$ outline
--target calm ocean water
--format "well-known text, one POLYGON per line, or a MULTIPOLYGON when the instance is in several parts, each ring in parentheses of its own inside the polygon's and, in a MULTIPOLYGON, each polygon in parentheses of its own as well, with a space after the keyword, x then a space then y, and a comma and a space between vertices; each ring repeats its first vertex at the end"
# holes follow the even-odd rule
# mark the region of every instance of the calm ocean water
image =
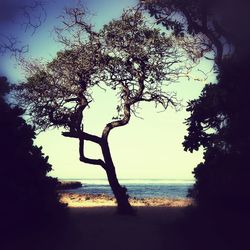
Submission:
MULTIPOLYGON (((187 194, 188 189, 193 185, 194 181, 192 180, 155 179, 120 179, 120 184, 127 187, 130 197, 143 198, 163 197, 174 198, 185 198, 187 194)), ((68 192, 78 193, 79 194, 83 193, 98 194, 104 194, 113 195, 110 187, 108 184, 107 180, 103 179, 67 179, 67 181, 80 181, 83 185, 83 187, 76 189, 68 190, 68 192)))

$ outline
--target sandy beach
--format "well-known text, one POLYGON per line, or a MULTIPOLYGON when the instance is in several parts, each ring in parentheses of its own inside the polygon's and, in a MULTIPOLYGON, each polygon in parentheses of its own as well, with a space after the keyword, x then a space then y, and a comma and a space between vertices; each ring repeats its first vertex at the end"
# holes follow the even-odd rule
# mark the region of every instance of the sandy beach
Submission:
MULTIPOLYGON (((17 250, 21 249, 32 250, 134 250, 212 250, 232 249, 224 246, 228 246, 227 241, 228 237, 221 234, 222 231, 211 222, 209 218, 200 220, 189 219, 189 210, 187 206, 191 201, 186 199, 182 200, 161 199, 131 200, 137 212, 136 216, 120 215, 117 214, 114 200, 107 196, 99 195, 95 196, 73 194, 69 193, 62 196, 62 200, 69 203, 69 218, 68 223, 57 228, 50 228, 50 230, 43 232, 33 232, 28 235, 20 236, 19 240, 15 242, 18 248, 0 248, 6 250, 17 250), (19 247, 24 245, 25 248, 19 247)), ((232 248, 235 249, 244 249, 242 248, 232 248)))
MULTIPOLYGON (((130 201, 137 211, 137 216, 128 216, 116 214, 116 206, 114 198, 106 195, 94 195, 86 194, 82 195, 71 193, 62 193, 61 201, 68 204, 70 211, 70 226, 58 235, 59 242, 53 242, 53 249, 68 250, 96 250, 100 249, 119 250, 161 250, 166 249, 166 245, 169 245, 169 238, 173 244, 179 244, 176 236, 171 236, 166 232, 168 231, 166 225, 174 223, 177 219, 182 217, 185 207, 189 205, 191 201, 187 199, 165 199, 161 198, 147 199, 139 199, 131 198, 130 201)), ((51 243, 43 241, 38 249, 52 249, 51 243)))
MULTIPOLYGON (((87 208, 96 207, 112 207, 116 206, 116 203, 114 197, 102 194, 97 195, 89 194, 80 194, 72 193, 68 192, 70 193, 61 193, 61 202, 69 204, 67 205, 72 208, 77 207, 83 207, 87 208)), ((131 205, 137 207, 186 207, 192 204, 192 203, 191 199, 185 198, 180 199, 160 198, 148 198, 140 199, 131 197, 130 200, 131 205)))
POLYGON ((116 214, 116 206, 114 198, 106 195, 94 195, 86 194, 82 195, 71 193, 62 193, 61 202, 68 203, 70 216, 69 226, 53 236, 53 240, 49 240, 49 236, 47 241, 42 240, 37 249, 50 250, 96 250, 100 249, 117 250, 161 250, 166 249, 166 245, 169 245, 168 239, 171 239, 172 244, 179 244, 175 234, 174 237, 169 234, 166 226, 173 223, 183 216, 184 211, 191 201, 187 199, 165 199, 161 198, 147 199, 139 199, 131 198, 130 201, 137 211, 137 216, 120 215, 116 214))
MULTIPOLYGON (((114 206, 96 207, 71 207, 69 210, 69 223, 55 230, 51 228, 51 230, 43 232, 32 232, 27 235, 22 235, 19 239, 14 242, 9 241, 8 247, 0 248, 4 250, 20 250, 24 249, 29 250, 97 250, 160 250, 167 249, 174 250, 175 248, 166 248, 169 244, 170 239, 172 245, 179 244, 178 238, 176 233, 172 232, 172 226, 178 218, 183 217, 184 207, 136 207, 137 212, 137 216, 118 215, 114 206), (12 243, 16 243, 13 248, 12 243), (167 231, 171 228, 171 232, 167 231)), ((181 250, 183 248, 177 248, 181 250)))
MULTIPOLYGON (((80 236, 73 240, 77 247, 82 244, 83 249, 90 249, 95 250, 99 249, 120 250, 157 250, 166 249, 166 246, 170 244, 166 242, 170 236, 165 228, 167 224, 171 224, 183 215, 183 208, 165 207, 137 207, 137 216, 123 216, 115 214, 115 207, 99 207, 71 208, 71 219, 80 236)), ((171 237, 171 241, 174 241, 173 244, 177 244, 178 240, 171 237)))

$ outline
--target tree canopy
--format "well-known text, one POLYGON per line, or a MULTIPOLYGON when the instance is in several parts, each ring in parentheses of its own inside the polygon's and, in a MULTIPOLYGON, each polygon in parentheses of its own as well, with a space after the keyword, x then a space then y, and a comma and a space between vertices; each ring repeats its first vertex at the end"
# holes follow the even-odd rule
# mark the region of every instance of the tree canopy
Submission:
POLYGON ((249 105, 248 101, 249 91, 248 83, 249 43, 249 13, 250 5, 248 1, 223 0, 215 1, 200 0, 196 1, 190 0, 186 1, 170 0, 145 0, 140 3, 156 18, 157 22, 172 30, 176 36, 183 36, 190 34, 201 39, 200 47, 207 51, 214 51, 215 57, 214 59, 218 69, 218 83, 207 84, 198 99, 189 102, 187 109, 190 115, 186 122, 188 126, 188 133, 183 144, 185 149, 190 151, 197 150, 201 147, 205 148, 204 162, 199 164, 194 171, 196 182, 189 195, 194 198, 202 208, 215 208, 222 207, 228 209, 233 207, 244 208, 249 207, 248 197, 249 189, 246 185, 249 178, 249 171, 247 167, 247 153, 249 149, 249 138, 247 131, 247 127, 249 123, 248 112, 249 105), (235 207, 232 201, 232 197, 239 198, 235 207))
POLYGON ((157 22, 163 25, 170 30, 174 31, 175 35, 181 35, 190 34, 200 39, 200 47, 204 54, 209 51, 214 51, 214 58, 216 66, 219 68, 224 57, 235 55, 246 56, 248 44, 250 35, 248 27, 249 21, 249 9, 250 5, 248 1, 240 0, 239 1, 233 0, 184 0, 140 0, 141 4, 148 10, 150 14, 156 18, 157 22))
POLYGON ((194 173, 197 180, 194 186, 190 191, 190 195, 204 208, 216 208, 221 207, 229 209, 232 208, 249 208, 249 189, 247 185, 250 175, 250 171, 248 161, 249 143, 250 139, 248 131, 249 117, 249 95, 250 91, 247 76, 249 60, 235 62, 231 59, 227 61, 224 60, 218 80, 218 84, 211 84, 206 86, 197 100, 190 101, 187 109, 191 114, 187 120, 188 128, 188 133, 183 144, 186 150, 192 151, 198 150, 201 146, 205 148, 204 159, 204 163, 201 163, 195 168, 194 173), (237 203, 232 203, 232 197, 237 198, 237 203))
POLYGON ((80 160, 89 164, 100 165, 106 170, 113 192, 118 200, 121 195, 114 190, 119 190, 126 194, 126 190, 121 187, 117 181, 114 167, 108 145, 108 135, 112 129, 128 124, 132 114, 136 115, 139 105, 143 102, 151 102, 165 109, 171 106, 177 109, 181 106, 175 93, 168 89, 168 85, 177 81, 182 77, 188 77, 194 63, 198 59, 200 54, 192 37, 176 37, 166 33, 155 27, 139 8, 124 11, 120 19, 112 21, 97 32, 90 24, 86 23, 84 18, 85 14, 84 10, 77 8, 66 9, 62 27, 56 30, 59 35, 59 41, 65 45, 65 50, 58 53, 53 61, 43 64, 32 62, 26 64, 28 75, 27 81, 16 87, 17 92, 20 103, 24 104, 32 118, 33 123, 37 126, 37 129, 44 130, 50 127, 58 127, 62 126, 68 130, 62 135, 79 139, 79 150, 80 160), (118 97, 117 110, 117 116, 104 127, 101 137, 87 133, 84 129, 83 111, 93 102, 92 92, 95 86, 114 89, 118 97), (84 155, 84 140, 89 140, 100 145, 105 159, 90 159, 84 155), (195 46, 189 46, 192 41, 195 46))
MULTIPOLYGON (((99 85, 103 87, 109 87, 117 91, 119 98, 119 110, 123 110, 126 104, 134 111, 139 103, 145 101, 153 101, 156 105, 160 105, 165 109, 170 105, 178 108, 179 103, 176 97, 175 93, 166 90, 166 86, 176 81, 181 77, 186 77, 191 69, 193 63, 192 59, 196 59, 195 50, 187 49, 181 47, 184 41, 167 35, 156 28, 150 28, 149 24, 144 20, 141 12, 133 13, 125 12, 120 20, 115 20, 106 26, 98 33, 90 32, 88 40, 84 43, 80 40, 78 44, 73 43, 64 51, 58 53, 56 58, 51 62, 44 65, 33 63, 27 64, 28 74, 28 81, 17 87, 21 94, 25 103, 28 104, 29 110, 34 118, 33 121, 37 126, 37 128, 44 130, 51 126, 62 126, 71 127, 72 119, 71 115, 75 112, 77 106, 81 106, 78 101, 79 95, 83 95, 85 100, 82 106, 86 107, 93 100, 91 93, 94 86, 99 85), (72 102, 77 105, 68 105, 72 102), (185 59, 187 55, 191 60, 185 59)), ((121 113, 121 117, 126 118, 126 115, 121 113)))

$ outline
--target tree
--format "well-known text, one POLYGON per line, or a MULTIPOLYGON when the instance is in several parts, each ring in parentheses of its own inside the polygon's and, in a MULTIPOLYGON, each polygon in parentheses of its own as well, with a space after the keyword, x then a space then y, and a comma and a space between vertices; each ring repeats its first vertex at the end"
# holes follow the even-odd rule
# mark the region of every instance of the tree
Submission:
POLYGON ((223 50, 224 48, 221 39, 223 33, 221 32, 222 28, 219 23, 214 17, 214 13, 210 11, 214 4, 214 1, 198 0, 199 1, 193 0, 184 1, 174 0, 142 0, 141 2, 149 12, 153 16, 156 18, 157 22, 163 24, 167 29, 172 30, 178 37, 179 35, 183 36, 188 33, 201 39, 200 45, 202 49, 202 53, 205 53, 209 51, 214 50, 216 63, 220 64, 223 54, 223 50))
POLYGON ((197 51, 187 46, 188 40, 169 36, 157 29, 152 27, 152 23, 146 20, 139 8, 125 11, 119 20, 112 21, 98 32, 94 31, 92 26, 84 21, 85 11, 79 8, 68 8, 63 19, 64 26, 57 29, 60 41, 67 46, 65 50, 58 53, 56 58, 51 62, 43 65, 33 62, 26 64, 29 74, 26 82, 16 87, 20 103, 26 106, 36 127, 44 131, 50 127, 58 127, 62 126, 68 130, 63 132, 64 136, 79 139, 79 160, 88 164, 101 166, 107 173, 108 180, 117 201, 118 212, 130 214, 134 212, 128 201, 127 189, 119 184, 109 148, 108 139, 110 132, 115 128, 123 126, 129 123, 132 114, 136 115, 139 105, 143 102, 153 102, 156 106, 160 105, 164 109, 171 106, 177 109, 181 107, 174 92, 168 91, 167 86, 182 77, 187 77, 194 61, 197 57, 197 51), (112 88, 118 95, 117 116, 105 126, 101 136, 93 135, 84 131, 84 112, 93 100, 91 92, 96 85, 102 88, 112 88), (87 157, 84 152, 84 141, 90 141, 99 145, 102 151, 103 159, 92 159, 87 157), (62 35, 65 30, 70 32, 70 35, 62 35))
POLYGON ((34 129, 29 125, 28 126, 22 116, 25 111, 16 106, 13 107, 7 103, 4 97, 9 91, 8 83, 6 77, 0 77, 0 113, 1 117, 0 124, 0 135, 1 139, 0 144, 1 151, 0 164, 1 178, 0 187, 2 191, 1 198, 2 203, 0 209, 1 225, 4 229, 0 231, 2 232, 14 234, 15 230, 21 229, 23 231, 38 228, 44 225, 52 224, 52 222, 62 218, 61 216, 66 215, 65 205, 59 203, 59 195, 56 189, 58 183, 56 179, 46 175, 52 169, 48 161, 48 157, 44 157, 40 147, 34 146, 33 141, 35 137, 34 129))
POLYGON ((190 151, 197 150, 202 146, 205 150, 204 157, 204 163, 200 163, 194 170, 196 181, 194 186, 188 194, 193 197, 202 208, 220 207, 227 208, 232 207, 232 197, 238 197, 240 202, 236 206, 249 207, 249 202, 245 202, 249 194, 246 185, 249 172, 246 165, 249 140, 246 128, 248 123, 247 108, 249 104, 247 100, 249 94, 248 81, 249 45, 250 33, 248 27, 250 6, 249 1, 222 1, 190 0, 186 1, 170 0, 146 0, 141 2, 150 13, 158 22, 174 32, 176 36, 183 36, 190 34, 201 39, 200 45, 204 52, 213 50, 215 55, 214 59, 218 69, 218 83, 206 85, 198 99, 189 102, 187 110, 191 113, 187 121, 188 133, 183 144, 185 149, 190 151))
POLYGON ((250 20, 249 14, 250 4, 248 1, 240 0, 239 1, 233 0, 184 0, 141 0, 140 2, 151 15, 155 17, 158 24, 162 24, 168 29, 174 31, 175 35, 179 36, 179 35, 183 36, 187 34, 190 34, 200 40, 200 49, 203 54, 210 51, 214 52, 214 58, 210 58, 214 61, 219 73, 223 58, 238 54, 240 56, 249 56, 249 53, 246 54, 248 46, 250 34, 248 26, 250 20))
POLYGON ((187 109, 191 114, 187 120, 188 128, 188 133, 183 144, 186 150, 192 151, 198 150, 201 145, 205 148, 204 159, 204 163, 200 163, 194 170, 196 181, 194 187, 190 190, 189 195, 194 198, 201 207, 207 209, 214 208, 216 209, 221 208, 225 209, 240 208, 249 209, 250 205, 249 188, 247 183, 250 177, 250 173, 248 156, 249 152, 250 139, 248 131, 249 119, 249 96, 250 92, 248 74, 249 59, 238 62, 231 60, 224 60, 218 80, 218 84, 211 84, 206 86, 198 99, 190 102, 187 109))

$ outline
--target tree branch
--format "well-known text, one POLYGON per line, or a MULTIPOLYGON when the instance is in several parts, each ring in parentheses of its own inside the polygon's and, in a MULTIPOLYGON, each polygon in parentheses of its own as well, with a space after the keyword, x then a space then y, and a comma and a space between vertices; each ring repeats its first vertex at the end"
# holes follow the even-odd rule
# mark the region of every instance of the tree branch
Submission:
POLYGON ((62 135, 66 137, 81 139, 88 140, 86 141, 91 141, 100 145, 101 145, 101 138, 97 136, 81 131, 72 131, 70 132, 62 132, 62 135))
POLYGON ((187 20, 189 27, 192 27, 196 34, 197 33, 201 32, 202 33, 212 42, 216 49, 216 56, 215 60, 218 66, 220 67, 223 54, 223 48, 222 44, 218 38, 215 35, 211 29, 208 29, 207 24, 207 17, 205 17, 203 16, 207 13, 203 13, 202 24, 202 25, 197 24, 191 17, 188 11, 184 8, 183 7, 182 11, 187 20))
POLYGON ((106 169, 106 165, 103 160, 99 159, 93 159, 85 157, 84 152, 84 139, 79 139, 79 152, 80 158, 78 159, 82 162, 93 165, 99 165, 103 167, 105 169, 106 169))
POLYGON ((114 121, 107 124, 104 129, 102 134, 102 138, 106 140, 110 132, 113 128, 123 126, 127 124, 128 124, 129 121, 131 116, 131 106, 132 104, 129 99, 130 91, 127 85, 125 84, 123 84, 123 89, 124 97, 123 95, 124 103, 123 107, 124 113, 124 117, 120 120, 114 121))
POLYGON ((99 165, 103 167, 105 170, 106 166, 103 160, 99 159, 92 159, 85 156, 84 151, 84 140, 90 141, 99 144, 101 147, 101 138, 100 138, 97 136, 81 131, 76 132, 75 130, 74 132, 70 131, 72 132, 62 132, 62 135, 66 137, 75 138, 79 139, 79 160, 82 162, 93 165, 99 165))

